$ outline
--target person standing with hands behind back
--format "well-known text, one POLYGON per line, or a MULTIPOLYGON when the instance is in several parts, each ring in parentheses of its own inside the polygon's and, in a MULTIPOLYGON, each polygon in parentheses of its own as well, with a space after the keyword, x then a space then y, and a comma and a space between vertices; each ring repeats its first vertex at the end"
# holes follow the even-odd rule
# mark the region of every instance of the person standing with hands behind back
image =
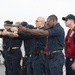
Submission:
POLYGON ((66 75, 75 75, 75 16, 71 14, 67 15, 69 16, 63 17, 62 16, 62 20, 66 21, 65 22, 65 25, 70 28, 67 33, 67 35, 65 39, 65 49, 66 63, 66 75))

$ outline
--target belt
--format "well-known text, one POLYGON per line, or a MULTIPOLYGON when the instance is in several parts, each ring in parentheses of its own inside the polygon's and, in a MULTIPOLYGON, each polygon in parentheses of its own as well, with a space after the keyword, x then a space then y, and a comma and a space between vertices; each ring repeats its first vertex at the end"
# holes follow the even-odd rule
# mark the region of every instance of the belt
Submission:
POLYGON ((52 53, 61 53, 63 51, 61 50, 57 50, 55 51, 50 52, 52 53))
POLYGON ((61 51, 63 50, 58 50, 54 51, 51 51, 53 52, 49 51, 45 54, 47 55, 45 56, 48 56, 48 58, 52 59, 53 57, 63 52, 61 51))
POLYGON ((19 49, 21 47, 13 47, 10 49, 14 50, 15 49, 19 49))
POLYGON ((31 53, 36 55, 44 53, 43 50, 40 50, 36 51, 31 51, 31 53))
POLYGON ((40 53, 44 53, 43 49, 42 51, 41 49, 40 53))

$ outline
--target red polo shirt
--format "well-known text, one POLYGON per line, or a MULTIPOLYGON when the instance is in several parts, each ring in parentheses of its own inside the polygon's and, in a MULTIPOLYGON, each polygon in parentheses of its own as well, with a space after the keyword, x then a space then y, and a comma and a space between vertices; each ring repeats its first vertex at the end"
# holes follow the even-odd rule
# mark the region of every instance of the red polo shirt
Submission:
POLYGON ((48 37, 46 40, 46 46, 44 50, 44 54, 46 54, 48 50, 48 37))

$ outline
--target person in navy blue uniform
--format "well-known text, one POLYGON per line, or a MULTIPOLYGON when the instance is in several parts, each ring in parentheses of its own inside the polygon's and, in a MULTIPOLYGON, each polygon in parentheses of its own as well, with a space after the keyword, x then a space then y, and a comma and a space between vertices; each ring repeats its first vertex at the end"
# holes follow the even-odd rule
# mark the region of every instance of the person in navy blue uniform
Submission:
POLYGON ((20 48, 22 43, 22 40, 16 37, 17 38, 15 38, 11 36, 9 36, 10 34, 8 36, 8 33, 12 33, 11 29, 10 31, 11 27, 5 26, 7 24, 11 24, 11 22, 9 21, 5 21, 4 23, 4 27, 7 28, 3 30, 5 31, 3 31, 1 36, 3 37, 3 53, 5 62, 4 63, 6 69, 5 74, 6 75, 21 75, 21 67, 20 63, 22 55, 21 52, 20 48))
POLYGON ((65 33, 63 28, 62 27, 58 22, 58 19, 56 15, 50 15, 47 19, 47 25, 51 28, 49 28, 46 30, 38 30, 30 29, 22 27, 19 28, 19 31, 21 31, 33 34, 43 36, 48 36, 48 53, 46 55, 48 59, 47 58, 48 63, 47 61, 50 73, 50 75, 63 75, 63 70, 64 58, 64 54, 62 52, 64 44, 64 37, 65 33))
MULTIPOLYGON (((31 42, 32 38, 25 38, 24 41, 24 43, 25 55, 29 57, 31 49, 32 43, 31 44, 32 40, 31 42)), ((23 21, 22 23, 21 21, 21 25, 24 27, 31 28, 29 29, 34 29, 34 26, 27 23, 28 22, 23 21)))
MULTIPOLYGON (((46 37, 44 36, 33 35, 28 33, 24 33, 24 32, 20 35, 23 37, 28 38, 32 38, 33 43, 32 46, 31 55, 32 67, 33 71, 33 75, 43 75, 44 74, 45 62, 44 55, 43 51, 46 45, 46 37), (23 35, 22 36, 22 34, 23 34, 23 35)), ((45 21, 43 17, 38 17, 36 21, 35 20, 36 26, 36 28, 40 30, 42 29, 45 30, 45 29, 44 25, 45 21)))
MULTIPOLYGON (((36 59, 33 61, 32 66, 33 66, 33 75, 42 75, 45 74, 45 57, 44 57, 44 49, 46 45, 46 37, 45 36, 36 36, 39 37, 39 38, 36 39, 37 40, 37 47, 36 47, 37 49, 36 49, 37 51, 39 50, 42 51, 39 53, 39 55, 35 55, 35 56, 33 55, 34 56, 34 59, 36 57, 36 59), (38 48, 37 48, 38 47, 38 48), (42 52, 42 53, 41 53, 42 52)), ((41 17, 41 16, 37 17, 36 21, 35 21, 35 25, 36 25, 37 30, 41 30, 42 29, 45 30, 44 24, 45 25, 45 20, 44 17, 41 17)))
MULTIPOLYGON (((24 38, 23 41, 24 48, 25 52, 25 54, 23 58, 22 67, 22 75, 28 75, 32 74, 32 71, 31 64, 29 64, 27 65, 26 63, 28 60, 31 53, 32 48, 33 44, 33 40, 32 42, 33 39, 32 38, 28 38, 24 37, 21 35, 21 38, 24 38)), ((29 29, 34 29, 34 26, 28 24, 28 23, 24 21, 20 23, 22 24, 21 25, 24 27, 31 28, 29 29)))
MULTIPOLYGON (((5 75, 9 75, 9 66, 10 68, 9 64, 9 60, 8 56, 9 56, 8 50, 9 46, 9 41, 10 37, 4 36, 2 36, 2 31, 0 37, 1 38, 3 38, 3 51, 4 63, 6 70, 5 71, 5 75)), ((9 23, 11 22, 8 20, 3 23, 5 24, 11 24, 13 23, 9 23)), ((9 29, 9 27, 5 27, 5 29, 9 29)))

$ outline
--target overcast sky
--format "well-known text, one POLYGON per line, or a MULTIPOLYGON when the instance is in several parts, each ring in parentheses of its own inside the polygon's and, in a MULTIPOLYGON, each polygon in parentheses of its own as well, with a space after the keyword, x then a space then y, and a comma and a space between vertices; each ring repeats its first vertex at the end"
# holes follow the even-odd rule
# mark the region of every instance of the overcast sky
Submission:
POLYGON ((17 21, 21 21, 19 22, 23 21, 27 21, 30 25, 31 24, 35 26, 35 21, 38 16, 43 16, 46 20, 48 16, 52 14, 54 14, 58 16, 59 22, 61 25, 65 30, 66 32, 67 28, 66 26, 65 28, 65 25, 63 21, 62 22, 62 17, 67 15, 70 14, 74 14, 75 16, 75 0, 0 0, 0 28, 3 28, 3 22, 6 20, 10 20, 14 22, 15 23, 17 21))

